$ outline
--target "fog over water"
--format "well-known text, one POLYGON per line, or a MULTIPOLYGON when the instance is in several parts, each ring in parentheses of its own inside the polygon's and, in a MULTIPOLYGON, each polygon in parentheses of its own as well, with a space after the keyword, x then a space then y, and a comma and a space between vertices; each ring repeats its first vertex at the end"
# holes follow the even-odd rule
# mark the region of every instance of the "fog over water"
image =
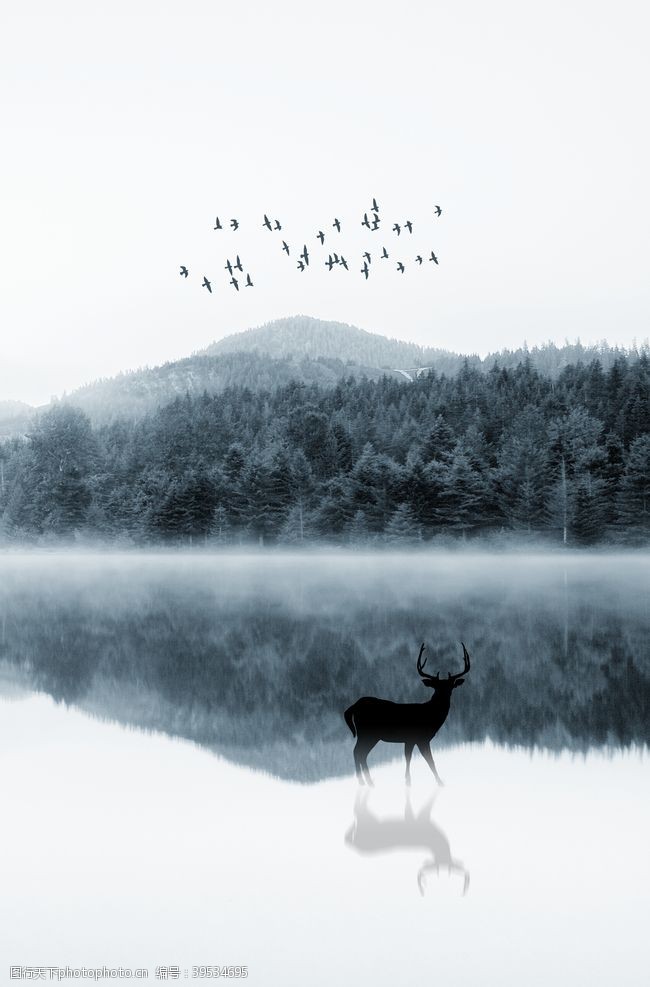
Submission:
MULTIPOLYGON (((98 717, 195 741, 234 762, 249 765, 287 779, 306 782, 352 772, 352 740, 341 712, 362 694, 404 701, 425 701, 431 694, 421 684, 414 665, 420 642, 427 641, 430 668, 445 675, 462 669, 462 639, 473 657, 465 687, 454 693, 451 712, 433 746, 485 740, 553 751, 646 745, 649 738, 650 661, 647 646, 650 609, 650 574, 647 555, 304 554, 6 555, 0 561, 0 688, 37 690, 98 717)), ((402 755, 399 746, 379 744, 369 762, 402 755)))

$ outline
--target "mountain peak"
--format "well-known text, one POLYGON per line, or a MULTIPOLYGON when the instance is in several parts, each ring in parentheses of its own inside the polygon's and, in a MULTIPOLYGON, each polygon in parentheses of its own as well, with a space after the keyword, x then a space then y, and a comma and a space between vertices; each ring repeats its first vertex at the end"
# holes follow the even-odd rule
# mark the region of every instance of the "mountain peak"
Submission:
POLYGON ((254 352, 275 358, 300 357, 309 359, 328 358, 378 368, 399 368, 419 366, 441 351, 373 333, 345 323, 323 320, 304 315, 295 315, 272 321, 261 326, 233 334, 213 343, 202 352, 208 355, 216 355, 235 352, 254 352))

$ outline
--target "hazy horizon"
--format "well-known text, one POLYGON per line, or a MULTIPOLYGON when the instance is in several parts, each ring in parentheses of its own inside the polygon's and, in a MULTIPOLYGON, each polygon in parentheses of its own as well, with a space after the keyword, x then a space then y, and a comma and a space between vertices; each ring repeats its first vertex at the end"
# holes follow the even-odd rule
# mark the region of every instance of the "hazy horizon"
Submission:
MULTIPOLYGON (((212 340, 198 350, 179 354, 179 356, 158 363, 146 362, 137 366, 120 368, 113 374, 108 374, 95 378, 84 380, 72 385, 68 390, 63 389, 38 402, 30 402, 20 397, 6 398, 4 394, 0 394, 0 405, 3 401, 24 403, 33 407, 43 406, 54 400, 59 400, 102 379, 154 369, 164 364, 200 354, 212 344, 228 337, 265 327, 266 323, 224 334, 219 340, 212 340)), ((606 339, 589 342, 577 337, 573 339, 555 340, 549 339, 530 345, 528 340, 522 340, 519 344, 494 350, 489 349, 459 350, 440 348, 451 354, 461 356, 479 356, 482 360, 493 354, 527 348, 531 350, 555 344, 560 348, 564 345, 582 344, 586 347, 593 346, 615 346, 628 352, 641 345, 648 346, 648 336, 641 340, 633 340, 627 347, 623 344, 612 344, 606 339)), ((366 329, 362 331, 388 339, 415 344, 426 348, 429 344, 410 340, 405 336, 387 335, 371 329, 366 329)), ((295 315, 281 316, 277 319, 271 320, 270 324, 292 318, 307 318, 319 321, 339 321, 337 320, 319 320, 314 315, 295 315)), ((348 323, 339 323, 348 325, 353 329, 363 329, 348 323)))

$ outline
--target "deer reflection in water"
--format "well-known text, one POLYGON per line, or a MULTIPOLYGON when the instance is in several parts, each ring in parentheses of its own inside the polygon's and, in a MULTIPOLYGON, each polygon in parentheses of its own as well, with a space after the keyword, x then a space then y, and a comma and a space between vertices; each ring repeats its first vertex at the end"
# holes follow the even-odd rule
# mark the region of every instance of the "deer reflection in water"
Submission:
POLYGON ((354 807, 354 822, 345 835, 345 843, 361 854, 377 854, 393 850, 416 848, 425 849, 432 855, 432 859, 424 862, 418 871, 417 881, 420 892, 424 896, 427 875, 434 873, 437 877, 443 868, 450 874, 455 873, 463 876, 462 896, 467 894, 471 875, 462 862, 452 857, 450 844, 446 835, 431 818, 436 792, 431 795, 417 814, 413 811, 409 791, 406 792, 404 817, 378 817, 368 807, 369 790, 357 790, 354 807))

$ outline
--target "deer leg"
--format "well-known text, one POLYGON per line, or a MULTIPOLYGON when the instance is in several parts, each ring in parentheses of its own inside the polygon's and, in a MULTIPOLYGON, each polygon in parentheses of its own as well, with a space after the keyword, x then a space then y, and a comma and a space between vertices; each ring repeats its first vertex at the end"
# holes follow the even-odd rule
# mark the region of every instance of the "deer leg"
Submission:
POLYGON ((418 744, 418 748, 431 770, 439 785, 443 786, 444 784, 437 772, 430 748, 429 743, 418 744))
POLYGON ((405 778, 407 787, 411 785, 411 781, 410 768, 411 760, 414 744, 412 743, 406 743, 405 746, 406 772, 405 778))
POLYGON ((361 746, 361 742, 358 738, 353 751, 353 753, 356 773, 359 785, 364 785, 365 783, 362 772, 362 757, 360 748, 361 746))
MULTIPOLYGON (((378 738, 369 739, 365 738, 362 742, 360 738, 355 747, 357 761, 365 777, 365 782, 372 787, 373 783, 369 771, 367 761, 367 755, 374 747, 378 742, 378 738)), ((363 780, 358 772, 360 783, 363 784, 363 780)))

